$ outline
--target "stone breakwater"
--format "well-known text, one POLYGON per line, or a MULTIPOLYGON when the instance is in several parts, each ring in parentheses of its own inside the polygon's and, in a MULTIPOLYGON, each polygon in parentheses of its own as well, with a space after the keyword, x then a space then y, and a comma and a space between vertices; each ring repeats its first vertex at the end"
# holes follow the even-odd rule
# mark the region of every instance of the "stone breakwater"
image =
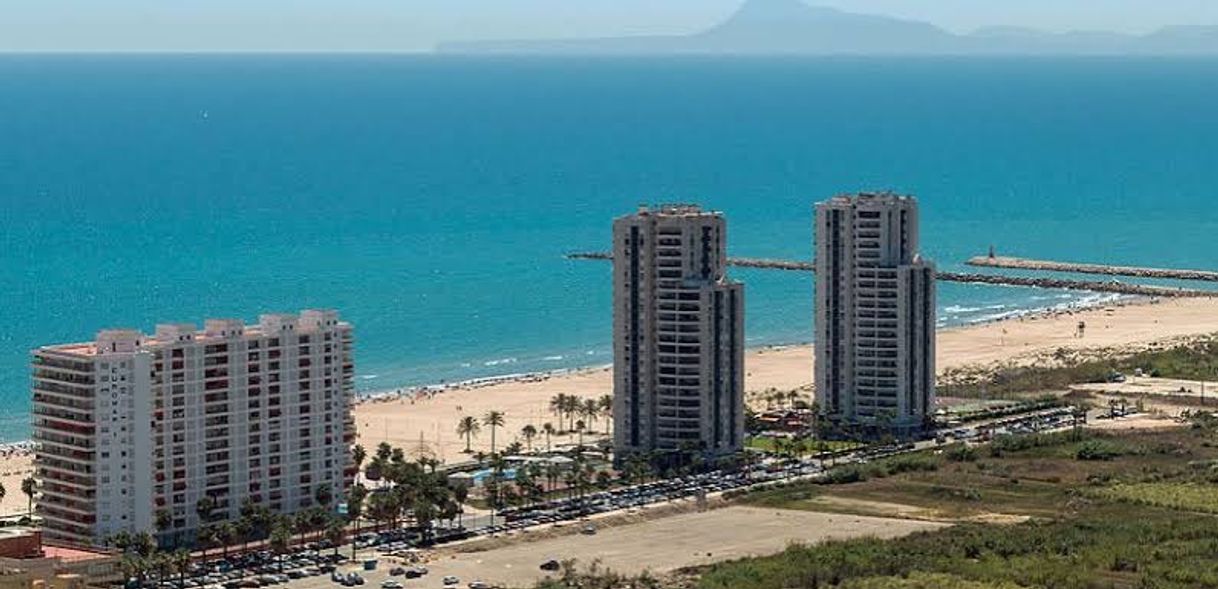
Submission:
MULTIPOLYGON (((1091 281, 1060 278, 1007 276, 973 273, 939 272, 935 275, 938 280, 949 282, 1014 286, 1111 293, 1137 296, 1191 298, 1218 297, 1218 291, 1168 287, 1108 281, 1091 281)), ((791 271, 815 272, 814 263, 800 261, 750 258, 729 258, 727 262, 730 266, 791 271)), ((579 252, 566 255, 569 259, 592 260, 611 260, 613 255, 603 252, 579 252)))
POLYGON ((1054 261, 1001 256, 978 256, 969 259, 967 263, 972 266, 998 268, 1079 273, 1148 278, 1160 278, 1218 282, 1218 272, 1188 269, 1171 269, 1054 261))

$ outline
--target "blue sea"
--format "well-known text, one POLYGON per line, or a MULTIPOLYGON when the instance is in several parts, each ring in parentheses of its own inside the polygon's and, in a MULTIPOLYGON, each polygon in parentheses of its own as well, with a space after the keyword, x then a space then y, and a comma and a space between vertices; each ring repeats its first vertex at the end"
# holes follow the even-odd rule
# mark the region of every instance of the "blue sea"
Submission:
MULTIPOLYGON (((127 326, 151 330, 158 321, 196 321, 215 316, 255 319, 262 312, 331 306, 356 325, 358 385, 363 391, 611 362, 608 264, 563 259, 567 251, 608 249, 610 220, 642 203, 692 201, 726 212, 733 255, 811 259, 811 204, 839 192, 889 188, 921 198, 923 251, 948 270, 993 245, 1002 253, 1055 259, 1218 268, 1218 60, 1149 59, 797 59, 793 58, 529 59, 408 56, 233 56, 2 56, 0 67, 0 440, 29 436, 28 351, 41 344, 88 340, 100 327, 127 326)), ((812 333, 811 277, 791 272, 734 271, 747 285, 747 340, 753 345, 810 341, 812 333)), ((1056 291, 942 284, 939 295, 941 324, 957 324, 1084 300, 1088 295, 1056 291)))

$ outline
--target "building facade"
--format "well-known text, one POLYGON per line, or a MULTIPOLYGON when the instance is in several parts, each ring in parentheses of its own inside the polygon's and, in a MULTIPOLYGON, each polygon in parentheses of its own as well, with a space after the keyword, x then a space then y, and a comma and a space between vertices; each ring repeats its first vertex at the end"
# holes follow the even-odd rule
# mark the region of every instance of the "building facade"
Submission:
POLYGON ((613 226, 614 402, 614 442, 619 458, 633 453, 681 451, 700 451, 713 457, 741 451, 744 433, 744 311, 744 286, 726 277, 726 222, 720 213, 704 211, 694 205, 666 205, 655 208, 642 207, 637 213, 616 219, 613 226))
POLYGON ((318 486, 327 487, 337 503, 353 473, 348 448, 354 437, 352 330, 334 311, 305 310, 298 315, 272 314, 249 326, 238 320, 208 320, 201 331, 191 324, 159 324, 153 336, 130 330, 102 330, 93 342, 42 347, 31 352, 36 476, 41 482, 37 508, 48 539, 79 544, 96 544, 118 532, 160 532, 163 537, 189 542, 202 523, 235 519, 247 499, 284 514, 314 506, 318 486), (215 507, 208 522, 201 522, 195 507, 204 496, 211 498, 215 507), (156 530, 156 515, 164 510, 172 519, 168 530, 156 530))
POLYGON ((843 425, 863 425, 909 432, 920 429, 934 410, 935 346, 935 265, 919 255, 917 199, 885 193, 835 197, 817 205, 815 217, 816 287, 816 321, 815 370, 816 396, 822 412, 833 421, 843 425))

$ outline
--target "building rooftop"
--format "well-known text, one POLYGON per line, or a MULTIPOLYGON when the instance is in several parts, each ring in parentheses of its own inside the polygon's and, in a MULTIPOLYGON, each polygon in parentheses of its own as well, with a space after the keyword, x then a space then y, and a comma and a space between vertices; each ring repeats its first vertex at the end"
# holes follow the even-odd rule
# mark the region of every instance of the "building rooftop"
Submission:
POLYGON ((326 326, 350 326, 345 322, 338 321, 337 312, 330 310, 304 310, 300 315, 286 314, 267 314, 260 316, 258 324, 246 325, 239 319, 207 319, 202 330, 192 323, 173 323, 157 325, 155 335, 149 335, 133 329, 109 329, 100 331, 94 341, 51 345, 39 347, 36 351, 69 356, 90 357, 105 353, 109 343, 127 343, 126 350, 122 346, 112 349, 119 352, 150 348, 186 341, 201 342, 219 342, 238 337, 261 336, 281 331, 296 331, 308 333, 326 326))
POLYGON ((75 562, 98 559, 109 558, 112 554, 102 550, 93 550, 77 547, 70 547, 58 545, 50 545, 43 543, 43 551, 46 557, 51 558, 60 558, 64 562, 75 562))
POLYGON ((652 205, 640 204, 637 215, 648 215, 653 214, 667 216, 720 216, 721 212, 703 210, 700 205, 692 203, 661 203, 652 205))
POLYGON ((861 192, 853 194, 844 194, 835 196, 826 201, 830 204, 852 204, 859 201, 876 201, 917 202, 916 197, 909 195, 901 195, 891 191, 878 191, 876 192, 861 192))

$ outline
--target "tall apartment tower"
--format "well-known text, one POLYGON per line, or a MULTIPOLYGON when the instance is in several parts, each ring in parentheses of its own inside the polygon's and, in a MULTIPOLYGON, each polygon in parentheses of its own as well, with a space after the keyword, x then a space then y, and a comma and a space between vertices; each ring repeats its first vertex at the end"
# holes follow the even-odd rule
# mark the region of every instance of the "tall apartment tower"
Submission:
POLYGON ((353 390, 352 329, 332 311, 305 311, 297 315, 263 315, 255 327, 236 320, 208 320, 200 332, 191 324, 159 324, 153 336, 130 330, 105 330, 93 342, 42 347, 31 352, 36 477, 41 481, 37 508, 46 538, 78 544, 97 544, 119 531, 160 533, 163 539, 190 540, 202 525, 195 506, 205 495, 215 500, 211 521, 235 519, 247 499, 285 515, 314 505, 318 486, 327 488, 337 504, 353 473, 348 448, 355 434, 351 410, 353 390), (156 513, 164 511, 172 519, 168 530, 156 530, 156 513))
POLYGON ((616 219, 613 226, 614 344, 614 443, 619 457, 639 452, 694 450, 713 456, 741 451, 744 433, 743 360, 744 342, 743 285, 726 278, 726 223, 721 213, 705 211, 694 205, 664 205, 653 209, 643 207, 635 214, 616 219))
POLYGON ((900 433, 919 429, 934 409, 935 347, 935 267, 918 254, 918 212, 916 198, 885 193, 835 197, 816 206, 816 324, 815 367, 816 395, 823 412, 835 422, 893 428, 900 433))

